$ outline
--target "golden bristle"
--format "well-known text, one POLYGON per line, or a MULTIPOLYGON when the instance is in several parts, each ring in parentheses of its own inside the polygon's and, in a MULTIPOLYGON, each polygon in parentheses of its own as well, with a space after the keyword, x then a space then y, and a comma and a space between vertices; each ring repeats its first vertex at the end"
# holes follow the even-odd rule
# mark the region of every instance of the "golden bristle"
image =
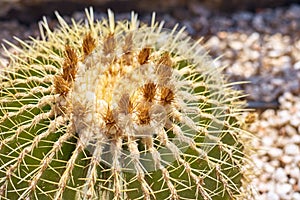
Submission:
POLYGON ((125 39, 125 43, 123 47, 122 48, 123 52, 126 54, 132 51, 133 45, 133 35, 134 34, 130 33, 126 35, 125 39))
POLYGON ((163 105, 171 104, 174 100, 175 96, 174 97, 174 93, 170 88, 164 87, 162 88, 161 89, 160 101, 161 101, 163 105))
POLYGON ((140 104, 140 106, 138 108, 138 124, 145 125, 150 123, 150 113, 149 115, 150 106, 149 104, 145 102, 145 103, 140 104))
POLYGON ((152 102, 153 101, 156 94, 157 88, 156 84, 152 82, 150 82, 146 84, 142 87, 143 98, 144 96, 145 101, 150 102, 152 102))
POLYGON ((116 43, 115 39, 114 34, 110 34, 104 38, 103 45, 103 51, 105 55, 106 55, 110 54, 114 52, 116 47, 116 43))
POLYGON ((148 62, 150 56, 151 50, 151 48, 147 47, 143 48, 139 53, 138 57, 138 61, 140 64, 141 65, 142 65, 148 62))
POLYGON ((78 58, 75 50, 70 47, 71 46, 66 45, 65 50, 65 58, 63 66, 63 72, 62 76, 65 80, 69 82, 74 81, 77 70, 78 60, 78 58))
POLYGON ((92 37, 91 33, 89 33, 86 35, 85 36, 83 40, 82 47, 84 54, 85 58, 86 57, 91 54, 91 52, 95 49, 96 45, 96 40, 92 37))
POLYGON ((126 94, 123 94, 118 104, 120 114, 121 113, 128 114, 133 112, 133 104, 130 99, 129 94, 125 93, 126 94))
POLYGON ((58 75, 54 77, 54 83, 55 93, 60 94, 62 96, 66 96, 68 93, 70 89, 68 81, 63 78, 62 76, 58 75))
POLYGON ((158 65, 162 65, 170 67, 172 66, 172 61, 170 56, 168 52, 164 52, 160 58, 158 62, 158 65))
POLYGON ((107 131, 106 130, 106 134, 110 137, 117 139, 117 137, 120 137, 122 132, 117 125, 117 123, 115 117, 115 112, 109 108, 107 108, 107 110, 104 116, 103 117, 107 131))

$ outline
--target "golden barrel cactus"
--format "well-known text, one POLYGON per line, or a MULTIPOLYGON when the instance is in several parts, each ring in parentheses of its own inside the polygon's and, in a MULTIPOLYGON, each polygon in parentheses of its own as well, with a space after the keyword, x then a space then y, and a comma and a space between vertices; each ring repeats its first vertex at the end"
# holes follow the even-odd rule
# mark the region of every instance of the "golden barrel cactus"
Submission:
POLYGON ((0 194, 3 199, 190 199, 240 199, 246 195, 244 166, 246 161, 244 137, 249 134, 241 129, 240 117, 243 110, 243 104, 239 99, 241 94, 231 88, 232 84, 226 82, 222 74, 222 69, 215 67, 204 48, 185 34, 184 29, 177 30, 177 26, 172 30, 163 29, 163 23, 156 23, 153 15, 150 26, 139 23, 136 14, 132 13, 131 21, 115 22, 113 13, 108 10, 108 18, 100 21, 94 20, 93 9, 86 10, 86 20, 68 24, 56 12, 60 27, 51 31, 46 20, 40 23, 41 38, 25 42, 18 39, 20 46, 9 43, 15 52, 6 51, 10 59, 9 65, 1 71, 0 87, 0 194))

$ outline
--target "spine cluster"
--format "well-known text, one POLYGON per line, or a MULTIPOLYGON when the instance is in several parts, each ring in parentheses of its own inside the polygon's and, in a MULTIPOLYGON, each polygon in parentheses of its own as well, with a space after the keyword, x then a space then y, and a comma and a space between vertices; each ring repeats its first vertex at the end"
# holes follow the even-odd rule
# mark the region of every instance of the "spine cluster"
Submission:
POLYGON ((247 161, 244 154, 242 135, 247 133, 240 128, 239 114, 243 111, 242 103, 238 101, 240 94, 230 88, 230 84, 225 83, 221 74, 221 69, 216 68, 199 43, 193 41, 185 35, 183 29, 176 31, 177 27, 170 31, 162 29, 164 23, 155 23, 154 16, 150 26, 140 25, 134 13, 130 21, 115 23, 113 13, 108 11, 108 20, 94 21, 91 9, 84 24, 74 22, 70 26, 57 14, 61 28, 51 31, 45 19, 41 24, 41 40, 34 40, 30 43, 20 41, 22 47, 13 46, 19 54, 14 54, 7 52, 11 60, 10 66, 4 70, 1 77, 0 108, 0 196, 10 199, 38 199, 42 198, 57 199, 69 198, 92 199, 238 199, 247 194, 242 192, 244 177, 242 167, 247 161))

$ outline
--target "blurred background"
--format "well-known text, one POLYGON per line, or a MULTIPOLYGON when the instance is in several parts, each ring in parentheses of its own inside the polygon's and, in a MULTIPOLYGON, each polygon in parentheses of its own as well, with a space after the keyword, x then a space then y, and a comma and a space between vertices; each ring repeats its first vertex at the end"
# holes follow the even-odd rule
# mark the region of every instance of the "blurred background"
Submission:
POLYGON ((258 1, 250 0, 163 0, 120 0, 46 0, 1 0, 0 17, 4 19, 14 18, 26 23, 30 23, 32 20, 36 20, 45 15, 52 15, 54 10, 58 10, 61 14, 70 14, 76 10, 81 10, 88 6, 92 6, 98 10, 105 11, 109 7, 118 12, 127 12, 133 10, 140 12, 147 12, 155 10, 157 12, 177 12, 176 10, 185 8, 193 5, 195 2, 202 5, 208 9, 225 12, 232 12, 241 10, 256 11, 257 9, 268 8, 274 8, 280 6, 287 6, 293 3, 299 3, 299 0, 262 0, 258 1))
MULTIPOLYGON (((300 84, 300 0, 262 0, 258 1, 250 0, 63 0, 0 0, 0 38, 1 42, 6 40, 18 44, 12 37, 16 36, 22 39, 26 39, 30 36, 39 37, 38 23, 45 15, 51 27, 57 27, 57 22, 54 15, 54 11, 58 11, 68 22, 72 18, 79 21, 85 18, 84 9, 90 6, 94 7, 96 20, 106 17, 106 12, 109 7, 114 11, 117 20, 128 19, 132 10, 137 12, 141 21, 149 24, 153 10, 157 15, 157 20, 165 20, 165 28, 171 28, 176 24, 186 27, 186 32, 195 39, 203 37, 203 44, 213 59, 223 56, 214 63, 219 66, 227 66, 224 72, 230 81, 249 82, 235 87, 240 90, 244 90, 248 96, 243 99, 257 116, 256 121, 249 126, 249 130, 258 138, 251 145, 258 149, 251 157, 256 166, 255 173, 256 177, 253 181, 258 193, 257 200, 300 200, 300 84)), ((9 60, 1 53, 0 60, 0 67, 5 67, 9 60)))

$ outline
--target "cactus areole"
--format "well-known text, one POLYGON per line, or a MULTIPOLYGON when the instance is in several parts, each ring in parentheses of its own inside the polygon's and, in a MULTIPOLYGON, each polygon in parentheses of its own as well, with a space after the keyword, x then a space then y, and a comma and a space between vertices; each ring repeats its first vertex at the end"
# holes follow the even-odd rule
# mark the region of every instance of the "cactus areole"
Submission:
POLYGON ((72 21, 68 24, 56 13, 60 26, 54 30, 50 30, 46 20, 40 23, 41 38, 25 42, 17 38, 19 46, 7 42, 12 50, 4 49, 10 60, 8 66, 2 69, 0 79, 0 194, 3 199, 185 199, 240 199, 247 194, 243 192, 244 180, 243 166, 246 159, 242 137, 245 132, 241 128, 239 117, 243 109, 243 104, 238 100, 241 94, 231 89, 231 84, 226 83, 222 75, 222 69, 216 67, 198 41, 194 41, 185 34, 184 29, 177 30, 177 26, 172 30, 163 29, 163 23, 155 23, 154 14, 150 26, 139 23, 137 16, 133 13, 130 21, 115 22, 113 13, 108 10, 108 18, 101 21, 94 20, 93 10, 86 11, 86 19, 81 22, 72 21))

